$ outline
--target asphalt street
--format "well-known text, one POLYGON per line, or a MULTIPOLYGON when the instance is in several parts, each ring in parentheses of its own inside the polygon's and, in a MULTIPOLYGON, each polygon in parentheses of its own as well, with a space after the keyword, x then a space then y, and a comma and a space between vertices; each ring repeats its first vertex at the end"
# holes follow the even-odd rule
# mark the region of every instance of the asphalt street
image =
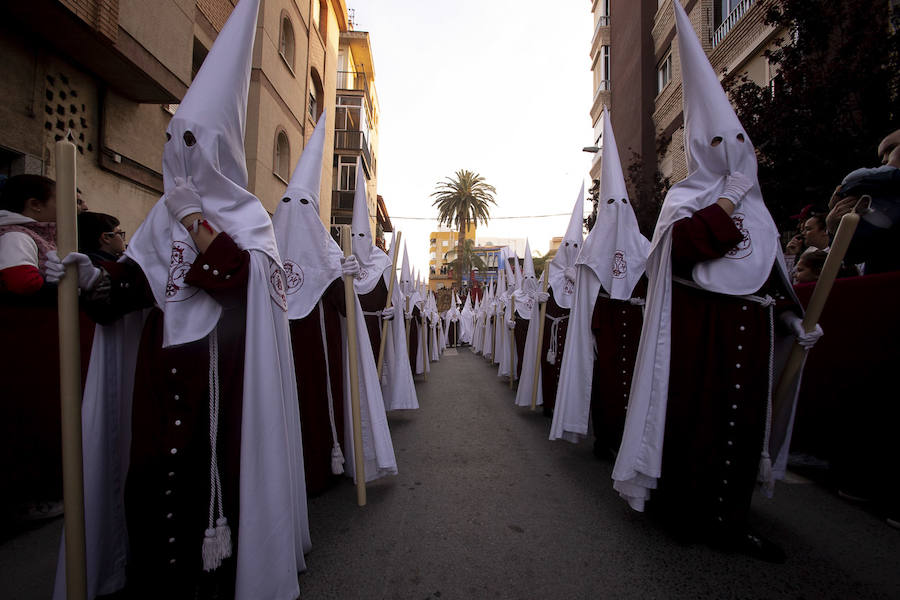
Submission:
MULTIPOLYGON (((302 599, 410 599, 785 598, 900 598, 900 533, 869 513, 799 476, 779 485, 773 500, 754 499, 752 521, 757 531, 781 545, 789 556, 785 564, 775 565, 674 540, 643 515, 630 510, 611 488, 611 462, 594 458, 589 441, 578 445, 548 441, 549 421, 539 413, 513 406, 514 393, 485 360, 462 348, 434 363, 427 382, 416 379, 421 409, 388 414, 400 474, 369 484, 367 506, 357 507, 354 487, 349 480, 310 501, 309 512, 313 549, 307 557, 308 571, 300 576, 302 599)), ((57 520, 0 542, 0 599, 49 599, 62 520, 57 520)))

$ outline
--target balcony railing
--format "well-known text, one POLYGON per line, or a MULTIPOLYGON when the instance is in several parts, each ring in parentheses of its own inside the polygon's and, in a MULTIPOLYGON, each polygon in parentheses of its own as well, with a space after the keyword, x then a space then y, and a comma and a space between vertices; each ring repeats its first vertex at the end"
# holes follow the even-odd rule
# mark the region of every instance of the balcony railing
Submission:
POLYGON ((723 20, 721 24, 716 29, 713 34, 712 41, 712 47, 717 46, 725 37, 734 26, 738 22, 754 3, 755 0, 742 0, 723 20))
POLYGON ((365 135, 362 131, 338 130, 335 133, 335 142, 334 146, 336 150, 352 150, 361 151, 368 167, 374 171, 374 167, 368 143, 365 135))
POLYGON ((597 26, 600 27, 609 26, 610 24, 610 17, 608 16, 599 16, 598 18, 598 22, 597 26))
POLYGON ((337 89, 342 90, 350 90, 366 92, 368 91, 366 76, 364 72, 344 71, 339 71, 337 74, 337 89))

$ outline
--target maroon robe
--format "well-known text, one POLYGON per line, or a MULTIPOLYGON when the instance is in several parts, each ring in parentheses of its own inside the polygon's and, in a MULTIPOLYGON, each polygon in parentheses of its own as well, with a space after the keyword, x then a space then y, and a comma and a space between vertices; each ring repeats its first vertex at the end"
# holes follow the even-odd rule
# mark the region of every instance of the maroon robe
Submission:
MULTIPOLYGON (((239 471, 247 290, 250 254, 240 249, 227 234, 220 233, 204 253, 199 254, 184 281, 205 290, 224 308, 217 326, 220 399, 217 450, 225 515, 232 530, 232 556, 217 570, 207 573, 202 570, 201 549, 209 517, 210 483, 209 412, 209 338, 162 349, 164 312, 155 307, 146 320, 140 340, 134 386, 131 454, 125 489, 125 506, 129 540, 128 593, 139 598, 230 597, 233 592, 239 537, 239 471)), ((151 305, 154 300, 139 265, 130 260, 110 268, 113 292, 109 317, 151 305)))
POLYGON ((543 401, 543 414, 552 418, 558 388, 570 310, 560 307, 555 301, 552 287, 548 287, 547 291, 550 297, 546 303, 546 313, 541 350, 541 386, 543 401), (547 353, 550 348, 555 333, 557 352, 553 365, 547 361, 547 353), (555 332, 552 327, 554 318, 560 319, 555 332))
MULTIPOLYGON (((672 292, 672 345, 661 479, 650 506, 685 535, 698 535, 716 540, 727 540, 746 531, 746 521, 757 476, 764 437, 768 384, 770 309, 741 297, 717 294, 674 282, 672 292)), ((674 275, 689 279, 693 264, 723 256, 743 238, 726 212, 717 205, 713 205, 673 224, 672 258, 674 275)), ((774 294, 777 287, 768 282, 756 295, 774 294)))
POLYGON ((306 489, 308 496, 318 495, 340 481, 340 475, 333 474, 331 468, 331 458, 333 442, 328 405, 328 390, 325 385, 330 384, 337 437, 343 451, 343 377, 344 371, 341 323, 341 316, 345 314, 344 288, 342 279, 338 278, 326 289, 320 301, 305 318, 290 321, 290 328, 297 385, 302 436, 306 489), (326 375, 325 351, 320 320, 320 305, 323 310, 327 348, 328 371, 326 375))
POLYGON ((359 294, 358 296, 362 310, 366 313, 379 313, 377 314, 365 314, 365 321, 374 358, 377 364, 381 341, 382 323, 381 313, 384 309, 387 301, 388 293, 388 289, 382 278, 374 288, 368 294, 359 294))
MULTIPOLYGON (((617 453, 622 438, 633 373, 643 321, 643 307, 624 300, 611 299, 601 288, 594 307, 591 324, 597 351, 594 363, 591 398, 591 416, 595 438, 595 454, 600 456, 617 453)), ((643 298, 646 294, 646 277, 642 277, 632 294, 632 298, 643 298)))
POLYGON ((516 353, 516 379, 520 377, 522 369, 522 365, 527 337, 527 333, 530 321, 519 316, 515 316, 515 327, 513 331, 516 353))
POLYGON ((408 348, 410 364, 413 375, 416 375, 416 367, 419 338, 419 322, 421 314, 418 307, 412 306, 412 316, 409 322, 408 348))

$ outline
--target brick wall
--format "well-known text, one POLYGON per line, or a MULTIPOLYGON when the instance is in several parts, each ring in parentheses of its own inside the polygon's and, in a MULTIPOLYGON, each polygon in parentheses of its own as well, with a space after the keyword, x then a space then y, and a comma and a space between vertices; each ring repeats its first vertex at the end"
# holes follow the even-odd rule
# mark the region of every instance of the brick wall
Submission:
POLYGON ((197 7, 213 26, 217 32, 221 30, 231 13, 236 3, 236 0, 197 0, 197 7))
POLYGON ((119 23, 118 13, 119 9, 119 0, 58 0, 65 6, 90 26, 110 40, 115 42, 117 38, 119 23))

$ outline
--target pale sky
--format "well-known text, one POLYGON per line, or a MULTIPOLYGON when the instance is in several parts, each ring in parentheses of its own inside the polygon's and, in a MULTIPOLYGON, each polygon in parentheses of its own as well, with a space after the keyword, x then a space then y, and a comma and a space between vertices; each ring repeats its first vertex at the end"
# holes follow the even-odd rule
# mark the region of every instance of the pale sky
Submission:
POLYGON ((499 0, 348 0, 348 8, 355 9, 356 30, 369 32, 374 61, 376 87, 381 111, 378 156, 378 193, 384 197, 395 228, 403 232, 413 267, 427 274, 429 233, 437 229, 436 214, 430 196, 438 182, 464 168, 477 172, 498 189, 491 217, 522 216, 567 213, 558 217, 526 219, 496 219, 478 230, 478 237, 529 237, 532 250, 546 252, 551 238, 564 233, 582 182, 587 182, 592 155, 581 150, 594 142, 590 118, 592 91, 589 51, 593 27, 589 1, 577 0, 550 2, 499 0), (432 220, 410 220, 400 217, 424 217, 432 220))

